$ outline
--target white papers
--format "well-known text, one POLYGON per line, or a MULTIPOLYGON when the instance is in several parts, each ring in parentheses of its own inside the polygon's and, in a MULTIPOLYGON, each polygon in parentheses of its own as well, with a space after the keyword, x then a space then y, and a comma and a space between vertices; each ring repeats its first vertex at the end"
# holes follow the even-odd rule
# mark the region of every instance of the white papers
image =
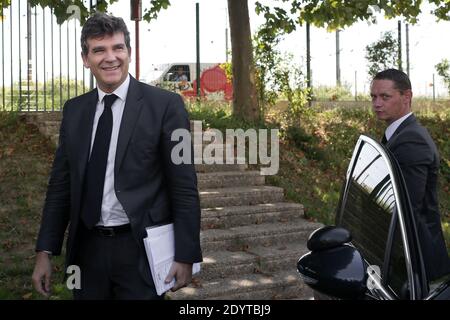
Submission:
MULTIPOLYGON (((175 278, 170 283, 166 284, 164 281, 170 270, 171 265, 174 260, 175 243, 174 242, 174 228, 173 223, 160 226, 146 228, 147 233, 147 237, 143 239, 153 279, 156 289, 158 295, 160 295, 172 288, 175 284, 175 278)), ((194 263, 193 266, 192 274, 198 273, 200 270, 200 263, 194 263)))

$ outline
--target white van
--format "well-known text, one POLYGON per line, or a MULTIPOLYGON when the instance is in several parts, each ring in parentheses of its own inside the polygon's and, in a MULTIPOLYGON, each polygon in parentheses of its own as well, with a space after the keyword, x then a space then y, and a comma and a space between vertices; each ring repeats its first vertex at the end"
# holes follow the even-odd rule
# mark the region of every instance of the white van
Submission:
MULTIPOLYGON (((196 97, 196 75, 197 77, 196 63, 191 62, 179 63, 172 63, 156 67, 151 70, 140 79, 141 81, 155 86, 159 86, 169 90, 177 92, 186 97, 196 97), (183 81, 176 81, 176 78, 180 69, 181 69, 187 80, 183 81)), ((200 92, 201 96, 211 100, 232 100, 232 88, 231 79, 228 79, 225 71, 220 63, 201 63, 200 66, 200 92)))

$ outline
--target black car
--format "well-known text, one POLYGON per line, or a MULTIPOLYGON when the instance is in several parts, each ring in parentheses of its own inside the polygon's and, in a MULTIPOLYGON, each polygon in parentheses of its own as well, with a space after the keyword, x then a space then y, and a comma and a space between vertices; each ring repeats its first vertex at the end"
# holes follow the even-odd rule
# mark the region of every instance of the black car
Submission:
POLYGON ((400 169, 388 150, 372 138, 361 135, 355 147, 348 169, 336 214, 336 226, 326 226, 315 231, 310 235, 307 245, 310 252, 302 256, 297 263, 297 268, 303 281, 315 291, 315 297, 330 299, 423 300, 450 300, 450 274, 431 282, 427 278, 420 250, 416 228, 416 224, 400 169))

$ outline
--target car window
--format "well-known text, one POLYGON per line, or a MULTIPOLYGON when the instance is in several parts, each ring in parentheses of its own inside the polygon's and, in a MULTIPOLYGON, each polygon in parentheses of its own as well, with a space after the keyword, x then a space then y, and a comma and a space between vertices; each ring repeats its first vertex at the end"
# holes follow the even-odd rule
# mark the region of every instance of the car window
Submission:
POLYGON ((346 187, 346 191, 337 218, 337 224, 349 230, 352 235, 352 242, 369 264, 378 267, 380 272, 381 283, 391 288, 397 296, 402 296, 407 282, 407 274, 401 232, 396 216, 397 203, 392 183, 392 178, 389 173, 388 160, 372 145, 363 141, 354 159, 346 187))
POLYGON ((387 256, 384 265, 385 274, 383 276, 384 278, 382 282, 391 288, 398 298, 403 299, 408 299, 409 297, 408 277, 403 242, 401 238, 401 232, 400 225, 397 218, 395 216, 394 227, 394 231, 392 245, 388 245, 387 256))
POLYGON ((184 74, 186 75, 187 79, 187 81, 191 81, 190 76, 190 69, 189 65, 185 65, 183 66, 184 70, 184 74))
POLYGON ((188 82, 190 79, 189 65, 173 65, 169 70, 167 73, 168 76, 169 74, 168 81, 176 81, 178 74, 178 69, 181 68, 182 68, 183 72, 181 73, 186 76, 188 82))

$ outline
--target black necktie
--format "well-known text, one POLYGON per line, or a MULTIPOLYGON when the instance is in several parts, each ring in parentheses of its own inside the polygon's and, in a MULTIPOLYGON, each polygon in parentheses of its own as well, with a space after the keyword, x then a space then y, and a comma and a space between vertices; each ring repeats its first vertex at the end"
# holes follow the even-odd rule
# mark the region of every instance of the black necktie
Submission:
POLYGON ((87 168, 83 193, 83 209, 81 213, 81 218, 88 229, 90 229, 97 224, 100 219, 102 201, 106 169, 113 122, 113 117, 111 107, 117 96, 113 94, 104 96, 104 110, 98 121, 94 142, 87 168))
POLYGON ((385 134, 384 134, 382 139, 381 142, 384 146, 387 142, 387 139, 385 134))

